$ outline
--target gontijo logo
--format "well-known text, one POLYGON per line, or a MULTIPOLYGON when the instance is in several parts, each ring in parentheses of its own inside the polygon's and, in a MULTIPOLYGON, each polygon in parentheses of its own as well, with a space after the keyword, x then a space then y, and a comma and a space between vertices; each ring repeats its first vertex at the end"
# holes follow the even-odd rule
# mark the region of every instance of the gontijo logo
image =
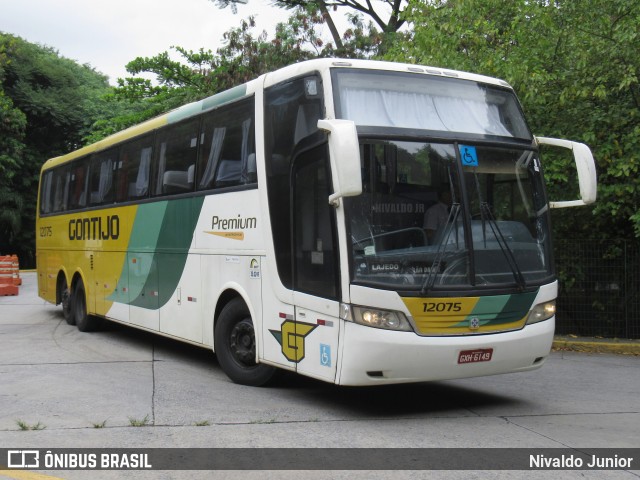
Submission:
POLYGON ((69 220, 68 229, 69 240, 118 240, 120 231, 120 221, 118 215, 112 215, 105 218, 101 217, 81 218, 77 218, 69 220))
POLYGON ((257 217, 243 217, 239 214, 234 218, 222 218, 218 216, 212 216, 212 231, 205 231, 205 233, 235 240, 244 240, 245 230, 248 230, 257 228, 257 217))

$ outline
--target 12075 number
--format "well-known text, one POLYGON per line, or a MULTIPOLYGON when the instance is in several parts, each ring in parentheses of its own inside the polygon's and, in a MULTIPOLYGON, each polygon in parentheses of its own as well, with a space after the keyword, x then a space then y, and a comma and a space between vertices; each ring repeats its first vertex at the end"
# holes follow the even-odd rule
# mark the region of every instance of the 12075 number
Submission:
POLYGON ((427 313, 430 312, 435 312, 439 313, 446 312, 460 312, 462 309, 462 302, 428 302, 423 304, 423 312, 427 313))

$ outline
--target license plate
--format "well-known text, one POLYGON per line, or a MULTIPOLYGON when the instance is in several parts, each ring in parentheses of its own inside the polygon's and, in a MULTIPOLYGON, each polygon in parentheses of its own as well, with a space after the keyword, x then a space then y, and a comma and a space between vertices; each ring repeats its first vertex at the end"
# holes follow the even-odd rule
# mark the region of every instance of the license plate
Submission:
POLYGON ((462 364, 484 362, 492 360, 493 348, 486 348, 484 349, 467 350, 459 352, 458 364, 462 364))

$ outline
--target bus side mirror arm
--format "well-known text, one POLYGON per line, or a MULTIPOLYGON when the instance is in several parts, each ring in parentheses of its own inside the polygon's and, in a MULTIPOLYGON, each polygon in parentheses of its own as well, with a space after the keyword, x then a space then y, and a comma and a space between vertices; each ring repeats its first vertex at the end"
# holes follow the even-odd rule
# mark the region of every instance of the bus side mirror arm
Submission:
POLYGON ((537 145, 546 145, 564 148, 572 150, 577 169, 580 193, 581 199, 577 200, 549 202, 550 208, 561 208, 588 205, 595 202, 597 193, 597 181, 595 163, 592 153, 587 145, 580 143, 566 140, 542 137, 536 137, 537 145))
POLYGON ((328 132, 329 151, 333 186, 334 193, 330 195, 328 199, 330 204, 336 207, 340 205, 340 198, 360 195, 362 191, 362 182, 359 143, 355 123, 349 120, 329 119, 320 119, 317 124, 319 129, 328 132))

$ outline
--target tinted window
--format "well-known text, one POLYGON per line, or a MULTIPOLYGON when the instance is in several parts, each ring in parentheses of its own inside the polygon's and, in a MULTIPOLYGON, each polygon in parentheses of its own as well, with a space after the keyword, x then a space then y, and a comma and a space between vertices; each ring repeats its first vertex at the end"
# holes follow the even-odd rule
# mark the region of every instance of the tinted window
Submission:
POLYGON ((89 181, 88 169, 89 165, 89 158, 87 157, 71 164, 70 169, 70 183, 69 190, 68 209, 77 209, 87 207, 87 189, 89 181))
POLYGON ((153 138, 150 136, 130 142, 121 147, 120 152, 119 169, 117 185, 117 201, 122 201, 133 200, 147 197, 149 194, 149 182, 151 167, 153 148, 153 138))
POLYGON ((58 168, 53 172, 52 185, 52 212, 61 212, 67 210, 67 202, 69 194, 70 180, 70 174, 69 169, 67 166, 58 168))
POLYGON ((254 98, 234 104, 231 108, 216 109, 205 116, 202 127, 200 139, 201 145, 198 166, 198 189, 208 189, 253 183, 257 181, 256 171, 254 129, 254 98))
POLYGON ((301 140, 317 131, 317 121, 323 117, 322 89, 319 76, 309 76, 280 84, 266 90, 265 121, 266 165, 269 206, 271 213, 271 221, 278 271, 282 283, 288 288, 292 287, 291 239, 290 235, 292 222, 290 193, 292 156, 295 147, 301 140))
POLYGON ((188 192, 194 190, 195 168, 197 156, 197 151, 199 119, 194 119, 164 129, 158 132, 156 140, 156 150, 157 160, 154 178, 153 195, 174 194, 188 192))
POLYGON ((114 202, 115 197, 114 179, 116 171, 117 165, 116 161, 117 157, 117 149, 111 149, 106 151, 95 154, 91 157, 89 188, 89 201, 90 205, 100 205, 114 202))

